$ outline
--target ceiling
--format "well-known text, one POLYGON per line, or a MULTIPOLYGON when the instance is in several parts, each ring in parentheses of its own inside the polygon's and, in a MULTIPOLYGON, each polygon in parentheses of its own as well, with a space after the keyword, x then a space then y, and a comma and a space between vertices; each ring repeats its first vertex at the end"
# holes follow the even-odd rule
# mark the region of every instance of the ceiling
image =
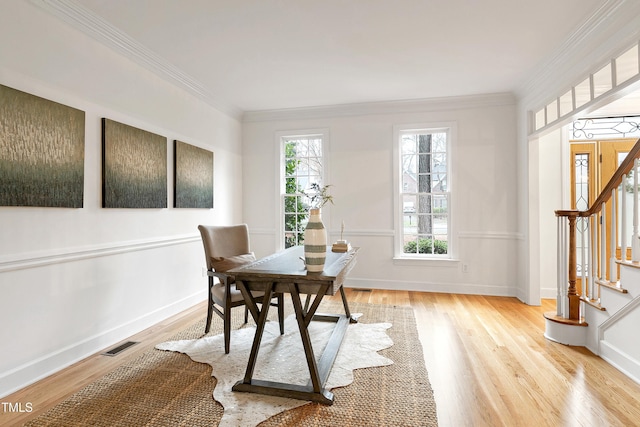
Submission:
POLYGON ((252 111, 497 93, 515 92, 535 77, 533 73, 553 56, 606 1, 598 0, 327 0, 74 0, 76 4, 118 30, 202 87, 215 99, 240 111, 252 111))

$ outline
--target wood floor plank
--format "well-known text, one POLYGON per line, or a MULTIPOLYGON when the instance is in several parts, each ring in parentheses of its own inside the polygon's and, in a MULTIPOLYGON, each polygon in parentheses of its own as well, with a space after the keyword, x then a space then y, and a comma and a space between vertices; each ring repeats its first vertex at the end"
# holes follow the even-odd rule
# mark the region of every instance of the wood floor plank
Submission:
MULTIPOLYGON (((353 302, 402 306, 410 306, 414 309, 425 361, 436 400, 440 427, 483 426, 587 426, 640 426, 640 386, 584 348, 560 345, 545 339, 543 312, 555 310, 555 300, 544 300, 539 308, 526 305, 514 298, 400 291, 346 289, 347 299, 353 302)), ((31 402, 34 412, 19 414, 0 413, 0 425, 18 425, 40 414, 81 388, 104 375, 126 361, 138 356, 205 315, 206 307, 201 304, 130 338, 141 343, 126 351, 126 356, 113 358, 95 355, 1 400, 5 402, 31 402)), ((338 295, 329 298, 339 299, 338 295)))

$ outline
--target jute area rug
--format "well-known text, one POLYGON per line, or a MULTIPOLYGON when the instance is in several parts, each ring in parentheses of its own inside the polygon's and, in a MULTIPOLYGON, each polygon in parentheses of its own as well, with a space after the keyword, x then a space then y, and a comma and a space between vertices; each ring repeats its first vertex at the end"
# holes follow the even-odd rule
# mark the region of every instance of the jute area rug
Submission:
MULTIPOLYGON (((76 393, 41 416, 24 425, 33 427, 40 426, 106 426, 217 426, 222 418, 224 408, 211 397, 216 383, 209 365, 193 362, 187 355, 153 349, 127 363, 76 393)), ((349 386, 332 389, 336 399, 332 406, 310 403, 276 415, 261 423, 260 427, 287 426, 437 426, 436 406, 424 361, 412 308, 350 303, 351 312, 362 313, 359 322, 372 323, 390 322, 393 326, 386 331, 394 343, 392 347, 380 351, 379 354, 392 360, 392 365, 368 369, 359 369, 354 372, 354 382, 349 386)), ((172 337, 171 340, 196 339, 202 337, 204 319, 172 337)), ((324 301, 318 312, 341 313, 341 304, 331 301, 324 301)), ((243 327, 243 309, 234 309, 233 314, 233 327, 243 327)), ((209 336, 222 333, 222 321, 215 315, 209 336)), ((275 310, 271 310, 270 317, 275 316, 275 310)), ((233 353, 233 339, 230 347, 233 353)))

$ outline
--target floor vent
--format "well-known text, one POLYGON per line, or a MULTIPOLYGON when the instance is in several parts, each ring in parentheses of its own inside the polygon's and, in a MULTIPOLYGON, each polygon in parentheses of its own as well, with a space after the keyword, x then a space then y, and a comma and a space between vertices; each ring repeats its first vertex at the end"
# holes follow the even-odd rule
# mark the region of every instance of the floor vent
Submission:
POLYGON ((128 341, 103 353, 102 354, 102 355, 111 356, 115 356, 127 349, 136 344, 138 344, 138 342, 130 341, 128 341))
POLYGON ((360 292, 372 292, 372 290, 370 289, 356 288, 352 288, 353 291, 360 292))

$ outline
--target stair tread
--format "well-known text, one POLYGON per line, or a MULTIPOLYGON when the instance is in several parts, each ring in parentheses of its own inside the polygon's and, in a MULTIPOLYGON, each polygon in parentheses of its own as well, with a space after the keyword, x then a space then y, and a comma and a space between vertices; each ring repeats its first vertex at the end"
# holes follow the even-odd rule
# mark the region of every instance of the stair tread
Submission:
POLYGON ((584 327, 588 326, 588 323, 584 321, 584 317, 579 320, 573 320, 565 318, 561 316, 558 316, 556 312, 547 312, 543 314, 545 318, 551 321, 564 324, 584 327))
POLYGON ((618 264, 627 266, 635 268, 640 268, 640 262, 638 262, 627 260, 616 260, 617 265, 618 264))
POLYGON ((606 311, 606 308, 605 308, 601 305, 599 301, 595 300, 591 300, 587 297, 583 297, 581 296, 580 300, 589 305, 597 309, 602 311, 606 311))
POLYGON ((620 282, 611 282, 604 280, 596 280, 595 283, 603 287, 622 293, 628 293, 628 290, 620 286, 620 282))

